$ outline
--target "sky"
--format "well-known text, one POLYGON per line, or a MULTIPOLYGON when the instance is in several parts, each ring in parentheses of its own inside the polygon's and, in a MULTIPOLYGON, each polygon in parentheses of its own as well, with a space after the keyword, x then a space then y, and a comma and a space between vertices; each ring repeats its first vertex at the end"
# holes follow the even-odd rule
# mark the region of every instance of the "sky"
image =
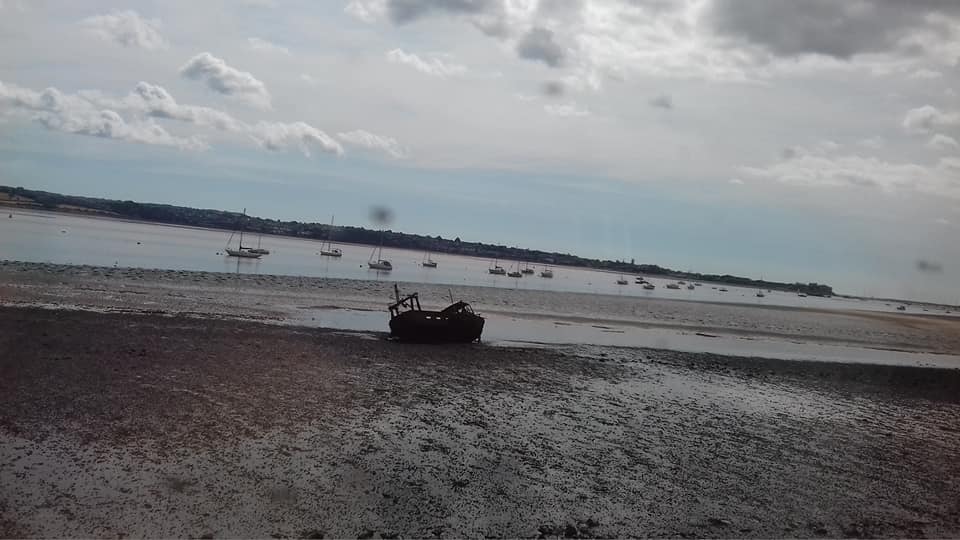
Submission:
POLYGON ((843 293, 960 304, 960 2, 944 0, 317 0, 97 1, 0 0, 0 184, 83 195, 233 210, 264 217, 368 226, 371 205, 387 205, 394 211, 393 230, 663 265, 672 268, 779 280, 829 283, 843 293))

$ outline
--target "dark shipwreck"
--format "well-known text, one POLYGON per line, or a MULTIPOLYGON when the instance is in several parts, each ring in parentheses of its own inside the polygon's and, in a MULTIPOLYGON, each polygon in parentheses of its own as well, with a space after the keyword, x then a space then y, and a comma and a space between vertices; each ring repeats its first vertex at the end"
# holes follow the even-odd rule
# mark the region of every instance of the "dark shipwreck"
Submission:
POLYGON ((468 303, 461 301, 455 302, 441 311, 430 311, 421 309, 418 292, 401 298, 398 286, 394 285, 396 302, 388 307, 391 317, 389 323, 391 338, 401 341, 418 342, 452 342, 467 343, 479 341, 483 330, 485 319, 474 312, 468 303))

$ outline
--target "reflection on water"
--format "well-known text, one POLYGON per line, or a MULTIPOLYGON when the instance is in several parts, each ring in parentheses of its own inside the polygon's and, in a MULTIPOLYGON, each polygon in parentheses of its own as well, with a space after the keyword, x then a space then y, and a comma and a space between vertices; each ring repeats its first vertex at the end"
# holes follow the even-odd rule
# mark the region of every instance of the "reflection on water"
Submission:
POLYGON ((638 297, 730 303, 892 311, 897 307, 883 302, 835 298, 798 297, 794 294, 774 291, 759 299, 755 290, 707 283, 693 289, 670 290, 665 287, 671 280, 647 277, 657 288, 646 291, 631 278, 628 285, 616 285, 617 274, 576 268, 556 267, 554 279, 545 279, 536 274, 521 278, 493 275, 486 272, 492 261, 465 256, 434 254, 438 268, 426 268, 421 265, 423 254, 417 251, 385 248, 382 256, 393 263, 394 271, 386 272, 367 268, 371 247, 338 243, 344 256, 337 258, 320 256, 321 241, 264 235, 263 246, 272 252, 259 259, 243 259, 224 256, 224 250, 230 232, 48 213, 16 211, 13 219, 0 220, 0 258, 20 261, 238 273, 321 277, 381 281, 394 281, 443 285, 467 285, 522 290, 560 291, 638 297))
MULTIPOLYGON (((568 321, 558 317, 552 319, 527 319, 520 317, 488 315, 484 329, 483 341, 488 344, 509 346, 584 345, 623 347, 642 347, 688 352, 781 359, 886 365, 898 365, 960 369, 960 356, 897 351, 845 345, 837 345, 781 339, 709 334, 693 331, 683 331, 673 328, 646 328, 624 325, 568 321)), ((318 327, 381 333, 388 328, 387 312, 306 306, 302 308, 300 316, 290 319, 292 323, 318 327)), ((586 349, 580 349, 577 354, 590 354, 586 349)))

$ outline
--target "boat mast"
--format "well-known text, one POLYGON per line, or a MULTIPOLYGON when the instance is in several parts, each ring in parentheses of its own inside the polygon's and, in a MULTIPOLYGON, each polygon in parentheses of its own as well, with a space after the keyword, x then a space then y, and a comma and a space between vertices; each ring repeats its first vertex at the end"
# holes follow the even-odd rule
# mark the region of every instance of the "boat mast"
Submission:
POLYGON ((246 210, 244 207, 243 212, 243 216, 240 223, 240 232, 239 249, 242 250, 243 248, 242 242, 243 238, 243 221, 245 218, 245 214, 246 210))
MULTIPOLYGON (((327 246, 326 246, 328 251, 331 250, 332 246, 332 233, 334 222, 334 215, 332 215, 331 218, 331 223, 329 229, 328 228, 327 246)), ((323 248, 323 246, 320 247, 323 248)))

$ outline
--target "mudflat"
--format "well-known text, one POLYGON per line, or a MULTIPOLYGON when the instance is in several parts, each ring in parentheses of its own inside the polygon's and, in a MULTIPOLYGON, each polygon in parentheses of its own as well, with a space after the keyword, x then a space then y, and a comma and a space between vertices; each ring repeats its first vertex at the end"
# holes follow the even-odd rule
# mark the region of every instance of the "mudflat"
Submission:
MULTIPOLYGON (((426 308, 441 308, 449 304, 448 295, 467 301, 489 320, 484 338, 497 339, 498 330, 530 322, 570 325, 582 330, 593 325, 616 326, 621 329, 659 329, 668 334, 700 332, 735 337, 791 343, 797 342, 946 355, 960 355, 960 316, 936 316, 920 312, 886 313, 852 309, 831 310, 773 305, 768 306, 485 287, 418 284, 400 284, 406 292, 418 291, 426 308)), ((386 306, 393 297, 393 280, 369 281, 307 277, 130 268, 120 268, 0 261, 0 305, 32 305, 141 313, 187 314, 208 317, 227 317, 312 326, 323 319, 321 313, 330 309, 358 310, 383 315, 373 327, 386 329, 386 306)), ((527 324, 523 332, 499 332, 509 340, 539 341, 536 329, 527 324)), ((608 344, 648 345, 658 342, 647 335, 608 344)), ((583 335, 570 332, 575 338, 565 342, 588 342, 583 335)))
POLYGON ((352 334, 219 318, 0 307, 0 536, 203 536, 453 537, 624 536, 801 537, 823 536, 945 537, 960 535, 960 374, 959 370, 771 360, 640 349, 577 346, 540 349, 476 346, 426 346, 391 343, 376 334, 352 334))

